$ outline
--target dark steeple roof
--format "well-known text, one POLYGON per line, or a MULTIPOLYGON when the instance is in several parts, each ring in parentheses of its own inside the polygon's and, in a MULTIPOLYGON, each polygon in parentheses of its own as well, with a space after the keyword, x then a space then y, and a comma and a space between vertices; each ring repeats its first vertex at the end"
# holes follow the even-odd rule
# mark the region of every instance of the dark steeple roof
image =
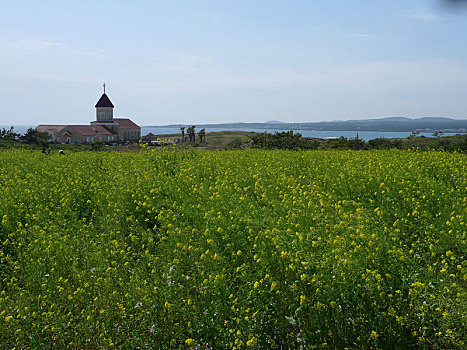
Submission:
POLYGON ((114 106, 107 95, 104 93, 99 100, 95 106, 96 108, 99 107, 111 107, 113 108, 114 106))

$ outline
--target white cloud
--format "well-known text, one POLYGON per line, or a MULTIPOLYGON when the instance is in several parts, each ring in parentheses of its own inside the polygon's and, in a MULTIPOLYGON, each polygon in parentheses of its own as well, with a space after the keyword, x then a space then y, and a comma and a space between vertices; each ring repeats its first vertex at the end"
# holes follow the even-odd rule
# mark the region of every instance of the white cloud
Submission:
POLYGON ((208 63, 212 62, 212 58, 208 56, 202 56, 194 54, 181 54, 176 58, 180 61, 185 63, 200 64, 208 63))
POLYGON ((406 12, 406 16, 411 19, 417 20, 430 21, 439 21, 448 20, 452 19, 452 15, 446 14, 447 13, 435 12, 430 10, 426 8, 422 8, 422 9, 413 10, 409 11, 406 12))
POLYGON ((87 77, 80 75, 72 76, 74 75, 53 74, 31 71, 22 70, 10 71, 0 70, 0 76, 15 78, 27 79, 40 80, 52 81, 61 82, 79 82, 94 83, 97 79, 93 77, 87 77))
POLYGON ((366 38, 375 36, 373 34, 365 33, 353 33, 355 34, 350 34, 351 37, 360 38, 366 38))
POLYGON ((109 56, 106 52, 92 48, 85 48, 81 47, 75 48, 56 41, 50 40, 38 39, 20 38, 9 36, 0 36, 0 47, 5 50, 24 51, 36 51, 34 52, 58 50, 64 53, 86 57, 95 58, 108 58, 109 56))
POLYGON ((44 50, 51 48, 59 47, 63 46, 60 43, 51 41, 43 40, 20 40, 17 45, 19 49, 27 50, 31 50, 35 51, 44 50))
POLYGON ((110 58, 110 55, 106 52, 102 50, 87 48, 74 48, 66 47, 65 49, 68 53, 75 54, 79 55, 79 56, 91 58, 106 59, 110 58))
POLYGON ((362 94, 372 95, 378 91, 388 93, 411 93, 430 90, 431 91, 450 90, 450 86, 467 86, 467 69, 451 62, 438 60, 428 60, 424 61, 379 61, 349 64, 318 64, 305 68, 298 69, 284 66, 270 66, 258 65, 229 67, 224 66, 203 67, 196 70, 189 70, 179 66, 161 65, 149 67, 144 66, 127 70, 125 76, 120 78, 135 89, 143 88, 161 92, 180 93, 190 93, 194 92, 215 93, 225 90, 232 91, 243 89, 261 91, 283 91, 292 89, 333 91, 353 94, 357 91, 362 94))
POLYGON ((58 42, 53 41, 49 40, 35 39, 22 38, 18 38, 10 36, 0 36, 0 45, 5 48, 10 49, 16 50, 37 51, 45 50, 53 48, 62 47, 63 45, 58 42))

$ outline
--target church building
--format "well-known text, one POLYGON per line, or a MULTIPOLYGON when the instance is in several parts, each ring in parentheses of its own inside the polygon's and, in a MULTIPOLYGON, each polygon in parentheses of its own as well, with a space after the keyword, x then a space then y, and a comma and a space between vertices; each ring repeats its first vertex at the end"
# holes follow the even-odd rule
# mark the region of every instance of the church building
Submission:
POLYGON ((130 119, 122 118, 114 118, 114 106, 105 92, 105 83, 104 85, 104 92, 95 106, 96 110, 96 120, 90 122, 90 125, 40 125, 36 127, 36 131, 49 133, 50 137, 49 141, 61 143, 90 143, 95 141, 112 142, 138 141, 141 137, 141 128, 130 119))

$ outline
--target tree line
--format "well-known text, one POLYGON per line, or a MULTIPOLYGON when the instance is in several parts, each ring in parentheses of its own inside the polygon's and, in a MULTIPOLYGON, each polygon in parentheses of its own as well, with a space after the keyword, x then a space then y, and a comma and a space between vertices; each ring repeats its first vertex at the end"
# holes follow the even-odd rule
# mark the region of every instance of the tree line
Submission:
POLYGON ((25 134, 21 135, 21 134, 15 132, 13 125, 9 129, 3 128, 0 131, 0 140, 4 143, 21 142, 21 143, 32 144, 43 146, 47 146, 48 142, 49 136, 47 132, 40 132, 32 128, 28 129, 25 134))
MULTIPOLYGON (((301 134, 290 131, 272 133, 264 132, 250 136, 251 141, 250 146, 254 148, 273 149, 303 150, 312 149, 337 149, 360 150, 383 149, 390 149, 394 148, 401 149, 406 149, 414 147, 418 147, 436 149, 441 149, 447 151, 467 151, 467 134, 457 139, 451 138, 427 138, 423 136, 417 137, 411 135, 406 139, 397 139, 377 138, 366 141, 358 137, 358 133, 355 138, 347 138, 342 136, 336 139, 322 140, 307 138, 303 138, 301 134)), ((243 144, 238 147, 231 148, 243 148, 243 144)))

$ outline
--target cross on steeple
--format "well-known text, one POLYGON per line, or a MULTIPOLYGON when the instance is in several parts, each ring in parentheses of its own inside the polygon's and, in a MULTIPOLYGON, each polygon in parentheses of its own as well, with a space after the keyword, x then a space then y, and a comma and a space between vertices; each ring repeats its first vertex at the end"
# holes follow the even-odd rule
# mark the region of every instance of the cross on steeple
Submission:
POLYGON ((105 83, 103 84, 104 94, 105 94, 106 83, 105 85, 105 83))

